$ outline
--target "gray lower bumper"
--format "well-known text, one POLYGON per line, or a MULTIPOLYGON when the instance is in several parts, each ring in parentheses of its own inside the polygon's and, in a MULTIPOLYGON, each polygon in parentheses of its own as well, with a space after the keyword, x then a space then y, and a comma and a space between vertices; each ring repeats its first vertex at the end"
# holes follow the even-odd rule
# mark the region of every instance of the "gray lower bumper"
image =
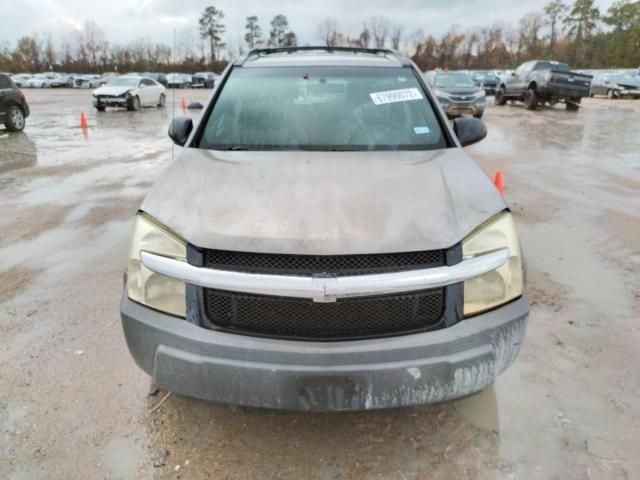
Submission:
POLYGON ((484 103, 480 104, 472 103, 449 103, 445 104, 442 104, 442 108, 448 116, 456 116, 464 114, 480 115, 483 114, 485 107, 484 103))
POLYGON ((451 327, 432 332, 369 340, 337 342, 311 342, 269 339, 212 331, 144 307, 124 297, 121 306, 121 315, 127 343, 136 362, 159 385, 180 394, 211 401, 256 407, 318 411, 377 409, 438 402, 458 398, 483 390, 492 384, 497 376, 515 360, 525 333, 528 313, 527 295, 501 308, 463 321, 451 327))

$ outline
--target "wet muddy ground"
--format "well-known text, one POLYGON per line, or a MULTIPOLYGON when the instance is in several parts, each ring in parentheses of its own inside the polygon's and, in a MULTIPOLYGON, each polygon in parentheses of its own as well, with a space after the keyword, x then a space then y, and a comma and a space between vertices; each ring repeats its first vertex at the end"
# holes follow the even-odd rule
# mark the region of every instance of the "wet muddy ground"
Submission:
MULTIPOLYGON (((11 135, 0 129, 0 474, 1 479, 131 479, 136 478, 305 479, 640 479, 640 192, 640 102, 588 99, 577 114, 558 107, 530 113, 520 106, 489 107, 485 115, 489 136, 467 150, 490 175, 501 168, 528 264, 529 292, 532 307, 527 338, 517 362, 488 391, 460 401, 428 407, 368 413, 302 414, 240 409, 203 403, 156 389, 130 358, 121 331, 118 308, 129 233, 134 213, 144 195, 171 160, 171 144, 165 133, 172 108, 98 114, 92 110, 88 91, 26 91, 32 110, 25 133, 11 135), (80 111, 87 112, 89 129, 86 139, 79 127, 80 111)), ((209 92, 178 91, 175 101, 205 100, 209 92)))

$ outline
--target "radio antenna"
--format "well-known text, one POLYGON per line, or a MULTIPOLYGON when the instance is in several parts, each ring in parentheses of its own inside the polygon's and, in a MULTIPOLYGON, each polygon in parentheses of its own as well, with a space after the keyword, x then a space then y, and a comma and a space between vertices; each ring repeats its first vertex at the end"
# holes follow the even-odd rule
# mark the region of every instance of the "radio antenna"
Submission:
MULTIPOLYGON (((176 29, 174 29, 173 42, 173 53, 172 51, 173 62, 172 62, 175 69, 176 61, 176 29)), ((175 118, 175 87, 172 90, 172 125, 175 118)), ((175 142, 172 141, 171 160, 173 164, 174 159, 175 142)))

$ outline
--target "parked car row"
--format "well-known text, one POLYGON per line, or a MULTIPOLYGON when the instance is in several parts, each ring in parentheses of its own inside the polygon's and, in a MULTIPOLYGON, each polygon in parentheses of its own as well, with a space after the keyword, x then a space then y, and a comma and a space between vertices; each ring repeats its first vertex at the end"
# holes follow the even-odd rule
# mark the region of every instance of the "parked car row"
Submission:
MULTIPOLYGON (((117 74, 72 74, 48 72, 36 74, 21 73, 11 76, 11 80, 19 88, 54 88, 58 87, 71 88, 96 88, 108 83, 109 79, 120 75, 117 74)), ((166 75, 158 72, 147 72, 143 73, 131 72, 127 76, 135 75, 147 77, 159 83, 165 87, 176 88, 214 88, 218 74, 211 72, 197 72, 193 74, 171 73, 166 75)))

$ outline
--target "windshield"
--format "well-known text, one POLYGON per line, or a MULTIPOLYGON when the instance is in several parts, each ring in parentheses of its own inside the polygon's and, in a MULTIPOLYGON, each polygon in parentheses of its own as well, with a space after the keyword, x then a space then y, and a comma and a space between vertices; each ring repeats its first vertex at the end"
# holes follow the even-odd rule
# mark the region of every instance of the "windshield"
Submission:
POLYGON ((468 74, 460 73, 441 73, 436 75, 435 80, 435 86, 441 88, 475 87, 475 84, 471 78, 468 74))
POLYGON ((119 77, 121 78, 116 78, 108 82, 108 86, 118 86, 133 87, 137 86, 138 82, 138 78, 125 78, 119 77))
POLYGON ((361 150, 434 149, 447 147, 436 116, 412 70, 404 68, 332 67, 270 67, 266 68, 237 68, 232 71, 208 119, 199 143, 200 148, 246 150, 361 150))

